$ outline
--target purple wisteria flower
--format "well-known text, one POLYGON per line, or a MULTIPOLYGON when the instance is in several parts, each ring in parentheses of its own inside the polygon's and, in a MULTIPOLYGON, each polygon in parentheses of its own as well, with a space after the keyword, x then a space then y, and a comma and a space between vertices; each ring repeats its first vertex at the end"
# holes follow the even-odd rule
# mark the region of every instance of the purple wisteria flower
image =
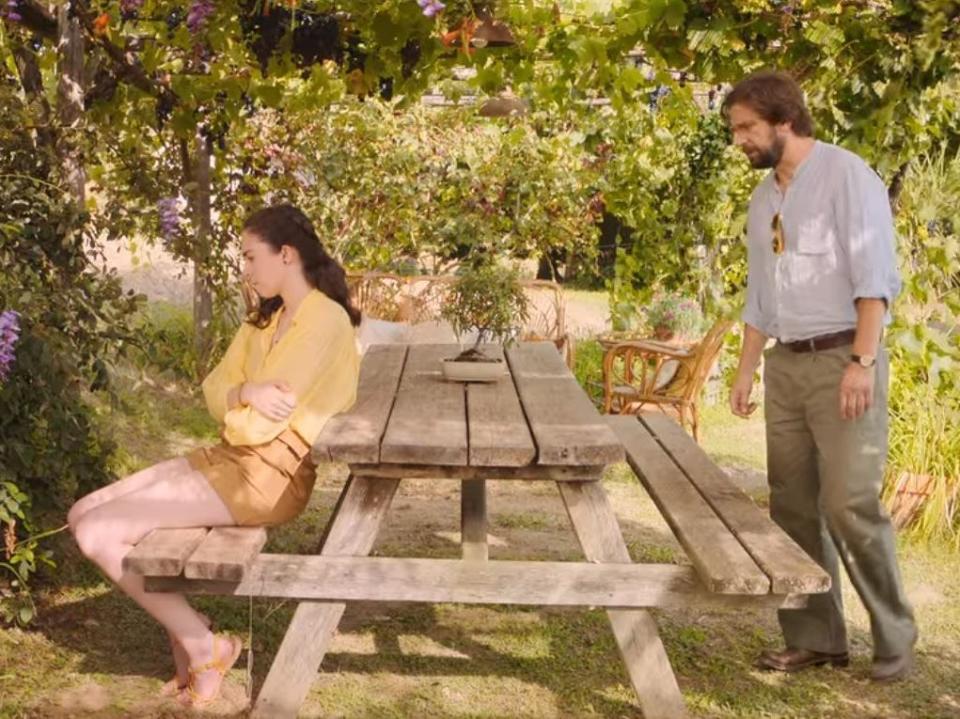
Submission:
POLYGON ((19 10, 19 0, 7 0, 4 16, 7 20, 14 22, 18 22, 22 20, 19 10))
POLYGON ((180 205, 178 197, 168 197, 158 200, 158 205, 159 221, 162 234, 166 241, 172 241, 179 231, 181 222, 180 213, 180 205))
POLYGON ((446 5, 438 0, 417 0, 418 4, 422 10, 423 14, 427 17, 433 17, 438 13, 445 9, 446 5))
POLYGON ((15 359, 14 347, 18 339, 20 331, 19 313, 12 310, 0 312, 0 385, 7 379, 11 367, 15 359))
POLYGON ((206 25, 209 16, 213 14, 215 10, 215 4, 213 0, 194 0, 189 9, 186 22, 190 32, 195 35, 202 31, 206 25))
POLYGON ((144 0, 120 0, 121 18, 126 21, 132 21, 136 20, 143 5, 144 0))

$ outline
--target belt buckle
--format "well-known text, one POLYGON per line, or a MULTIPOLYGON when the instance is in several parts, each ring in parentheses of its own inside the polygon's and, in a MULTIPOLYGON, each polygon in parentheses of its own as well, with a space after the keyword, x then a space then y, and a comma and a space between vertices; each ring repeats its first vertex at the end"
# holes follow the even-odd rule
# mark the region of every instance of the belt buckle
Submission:
POLYGON ((813 352, 817 351, 816 340, 815 336, 814 338, 810 338, 807 340, 809 347, 809 352, 813 352))

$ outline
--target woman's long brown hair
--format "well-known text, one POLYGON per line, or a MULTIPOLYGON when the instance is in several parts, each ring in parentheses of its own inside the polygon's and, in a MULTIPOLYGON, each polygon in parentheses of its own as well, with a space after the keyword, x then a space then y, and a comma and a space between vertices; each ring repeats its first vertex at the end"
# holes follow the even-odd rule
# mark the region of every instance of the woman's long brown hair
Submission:
MULTIPOLYGON (((285 244, 297 249, 303 265, 303 271, 308 283, 341 305, 347 313, 353 326, 359 326, 361 317, 360 311, 351 303, 345 272, 341 265, 326 252, 311 222, 302 211, 290 204, 281 204, 258 210, 246 220, 242 229, 253 234, 279 252, 285 244)), ((261 298, 248 321, 260 328, 266 327, 274 313, 282 307, 283 301, 280 295, 272 298, 261 298)))

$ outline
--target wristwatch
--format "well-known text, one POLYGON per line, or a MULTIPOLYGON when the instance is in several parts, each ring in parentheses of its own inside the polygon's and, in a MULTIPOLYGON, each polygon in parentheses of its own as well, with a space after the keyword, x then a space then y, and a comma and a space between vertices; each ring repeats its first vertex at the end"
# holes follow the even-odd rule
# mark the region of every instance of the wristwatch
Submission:
POLYGON ((850 357, 851 361, 859 365, 864 368, 870 368, 876 365, 876 357, 872 355, 865 355, 851 354, 850 357))

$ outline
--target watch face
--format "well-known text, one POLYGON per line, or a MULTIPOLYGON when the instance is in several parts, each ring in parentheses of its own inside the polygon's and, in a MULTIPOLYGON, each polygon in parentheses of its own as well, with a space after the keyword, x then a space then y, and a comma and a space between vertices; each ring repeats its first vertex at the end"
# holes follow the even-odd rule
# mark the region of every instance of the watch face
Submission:
POLYGON ((867 368, 872 367, 875 363, 875 357, 868 355, 864 355, 859 357, 859 362, 863 367, 867 368))

